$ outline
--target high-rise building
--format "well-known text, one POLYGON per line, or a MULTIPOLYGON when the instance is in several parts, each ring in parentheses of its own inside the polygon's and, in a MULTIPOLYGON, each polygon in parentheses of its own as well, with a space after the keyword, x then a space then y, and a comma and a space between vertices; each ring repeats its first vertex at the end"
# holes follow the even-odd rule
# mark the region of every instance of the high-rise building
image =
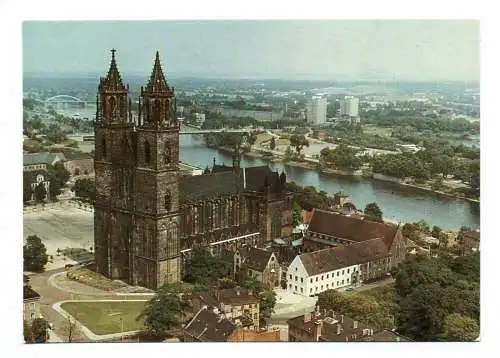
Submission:
POLYGON ((327 99, 321 96, 313 96, 307 107, 307 121, 312 124, 322 124, 326 122, 327 103, 327 99))
POLYGON ((355 97, 351 96, 345 96, 344 99, 340 99, 340 116, 342 117, 346 117, 355 118, 359 117, 359 99, 355 97))

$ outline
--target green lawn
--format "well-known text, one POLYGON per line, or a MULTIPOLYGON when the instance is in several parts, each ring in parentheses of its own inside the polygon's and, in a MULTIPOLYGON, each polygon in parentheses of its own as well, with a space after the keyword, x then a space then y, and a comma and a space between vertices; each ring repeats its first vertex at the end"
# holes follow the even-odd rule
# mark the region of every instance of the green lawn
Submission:
POLYGON ((363 125, 363 132, 367 134, 377 134, 381 136, 391 137, 392 129, 390 128, 380 127, 373 125, 363 125))
POLYGON ((146 302, 126 301, 118 301, 114 302, 65 302, 60 307, 73 316, 77 320, 95 334, 102 335, 116 333, 120 333, 121 329, 121 324, 120 317, 123 317, 123 332, 138 330, 143 328, 142 322, 135 320, 145 306, 146 302))

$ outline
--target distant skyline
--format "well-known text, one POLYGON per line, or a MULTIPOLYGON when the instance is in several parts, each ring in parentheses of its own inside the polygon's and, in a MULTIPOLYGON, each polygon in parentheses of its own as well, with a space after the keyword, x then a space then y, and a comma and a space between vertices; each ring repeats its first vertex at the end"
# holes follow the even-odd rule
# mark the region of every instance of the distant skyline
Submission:
POLYGON ((52 74, 83 73, 106 73, 111 57, 110 49, 115 47, 118 65, 122 75, 142 75, 150 72, 156 50, 160 52, 162 63, 167 76, 192 76, 230 78, 354 80, 411 81, 456 81, 479 82, 479 20, 304 20, 300 21, 119 21, 39 22, 29 21, 23 23, 23 72, 52 74))

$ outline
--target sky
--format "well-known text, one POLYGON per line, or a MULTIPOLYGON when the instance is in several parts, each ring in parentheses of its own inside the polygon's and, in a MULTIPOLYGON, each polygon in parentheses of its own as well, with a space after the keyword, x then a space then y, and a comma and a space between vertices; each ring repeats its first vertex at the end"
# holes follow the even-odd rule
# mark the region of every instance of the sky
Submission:
POLYGON ((479 20, 313 20, 289 21, 94 21, 65 22, 29 21, 23 23, 23 73, 105 73, 109 65, 111 48, 116 48, 117 63, 122 74, 141 75, 151 72, 155 54, 158 49, 165 72, 175 76, 192 76, 240 78, 359 80, 458 81, 479 81, 479 20))

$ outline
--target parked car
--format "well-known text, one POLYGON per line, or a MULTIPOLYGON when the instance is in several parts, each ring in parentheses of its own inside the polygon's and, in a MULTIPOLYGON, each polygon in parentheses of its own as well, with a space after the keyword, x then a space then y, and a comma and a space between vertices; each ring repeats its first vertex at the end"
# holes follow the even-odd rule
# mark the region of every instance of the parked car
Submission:
POLYGON ((65 267, 65 269, 68 269, 73 267, 75 265, 71 264, 66 264, 65 267))
POLYGON ((346 291, 352 291, 356 290, 352 287, 349 287, 344 290, 346 291))

